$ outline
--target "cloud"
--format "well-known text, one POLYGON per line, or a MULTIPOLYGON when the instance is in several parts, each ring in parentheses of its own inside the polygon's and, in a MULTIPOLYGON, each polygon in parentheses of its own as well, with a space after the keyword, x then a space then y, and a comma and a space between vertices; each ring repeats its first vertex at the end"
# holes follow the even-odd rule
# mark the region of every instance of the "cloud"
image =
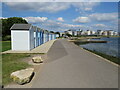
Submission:
POLYGON ((7 17, 0 17, 0 19, 7 19, 7 17))
POLYGON ((94 7, 99 5, 101 3, 99 2, 89 2, 91 1, 87 2, 74 3, 72 5, 78 9, 76 10, 83 10, 81 11, 85 10, 83 11, 89 11, 93 10, 94 7))
POLYGON ((107 22, 111 23, 109 22, 116 24, 118 23, 118 13, 95 13, 88 15, 85 17, 81 17, 83 16, 79 17, 75 18, 77 19, 73 19, 73 22, 80 23, 87 23, 92 21, 93 23, 93 21, 96 22, 104 22, 109 23, 107 22))
POLYGON ((64 19, 61 17, 57 18, 58 21, 64 22, 64 19))
POLYGON ((40 26, 41 27, 45 29, 57 31, 64 31, 70 29, 79 29, 84 27, 85 26, 81 25, 67 24, 63 23, 51 20, 48 20, 44 23, 40 24, 38 23, 40 26))
POLYGON ((90 19, 87 17, 78 17, 75 19, 73 19, 73 22, 80 23, 86 23, 90 22, 90 19))
POLYGON ((89 14, 89 18, 93 19, 91 20, 102 21, 108 21, 117 20, 118 18, 118 14, 116 13, 94 13, 90 15, 89 14))
POLYGON ((5 3, 13 9, 20 10, 25 10, 26 11, 27 10, 32 11, 43 12, 47 12, 52 13, 64 10, 68 9, 70 5, 68 4, 70 3, 63 3, 59 2, 61 3, 54 2, 50 3, 52 2, 7 2, 5 3))
POLYGON ((76 8, 76 11, 82 12, 86 11, 90 11, 93 10, 94 7, 98 6, 100 2, 74 2, 76 3, 70 2, 5 2, 5 4, 6 4, 12 8, 12 9, 19 10, 26 10, 24 11, 29 10, 30 11, 45 12, 53 13, 68 9, 69 8, 72 6, 76 8))
POLYGON ((92 26, 101 28, 102 27, 103 28, 108 27, 106 25, 102 24, 95 24, 92 26))
POLYGON ((46 21, 48 18, 46 17, 24 17, 24 19, 28 21, 30 23, 38 23, 46 21))

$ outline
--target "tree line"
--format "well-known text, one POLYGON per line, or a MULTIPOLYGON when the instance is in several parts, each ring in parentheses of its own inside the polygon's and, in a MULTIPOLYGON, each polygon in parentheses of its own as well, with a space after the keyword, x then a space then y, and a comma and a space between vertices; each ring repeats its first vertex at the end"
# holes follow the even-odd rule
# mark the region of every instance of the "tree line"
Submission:
MULTIPOLYGON (((1 34, 0 36, 2 36, 2 41, 3 40, 11 40, 11 33, 10 29, 13 24, 18 24, 16 23, 24 24, 28 24, 28 22, 24 19, 20 17, 12 17, 8 18, 4 18, 0 19, 0 26, 2 26, 2 28, 0 28, 0 32, 2 32, 2 35, 1 34), (1 31, 1 29, 2 29, 2 30, 1 31)), ((59 35, 61 34, 58 32, 56 32, 50 31, 50 33, 60 34, 59 35)))
POLYGON ((11 33, 10 29, 12 25, 17 23, 28 24, 28 22, 24 19, 20 17, 9 17, 11 18, 7 18, 3 19, 3 18, 0 20, 2 24, 2 40, 10 40, 11 34, 11 33))

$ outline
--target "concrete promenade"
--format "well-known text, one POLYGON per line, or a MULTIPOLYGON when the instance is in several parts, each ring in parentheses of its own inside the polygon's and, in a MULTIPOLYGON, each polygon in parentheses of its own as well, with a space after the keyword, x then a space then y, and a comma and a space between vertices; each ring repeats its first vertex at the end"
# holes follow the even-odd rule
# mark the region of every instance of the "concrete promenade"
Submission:
POLYGON ((93 54, 90 53, 71 43, 66 40, 57 40, 53 45, 49 51, 47 55, 48 57, 48 59, 44 61, 44 63, 41 67, 31 86, 33 88, 117 88, 118 86, 118 67, 110 63, 105 61, 105 60, 98 57, 93 54))
POLYGON ((6 88, 13 88, 11 87, 16 88, 14 87, 19 88, 118 88, 118 68, 117 66, 110 63, 101 58, 100 58, 93 54, 82 49, 76 45, 64 39, 60 39, 60 40, 55 41, 51 48, 50 49, 47 54, 47 58, 42 65, 41 64, 37 72, 35 72, 35 76, 33 80, 28 84, 20 86, 21 85, 13 85, 6 88))
POLYGON ((10 50, 3 52, 2 53, 2 54, 11 53, 47 53, 53 44, 56 40, 55 38, 55 40, 51 40, 35 48, 30 51, 14 51, 10 50))

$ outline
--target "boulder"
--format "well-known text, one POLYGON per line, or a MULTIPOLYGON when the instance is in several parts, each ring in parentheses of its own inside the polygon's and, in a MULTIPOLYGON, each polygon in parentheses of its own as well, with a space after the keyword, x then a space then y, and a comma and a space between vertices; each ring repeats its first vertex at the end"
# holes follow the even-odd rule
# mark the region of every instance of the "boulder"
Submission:
POLYGON ((23 84, 30 82, 30 81, 32 78, 34 74, 34 68, 28 68, 26 69, 21 70, 17 71, 16 71, 12 73, 11 74, 10 76, 13 80, 15 82, 22 85, 23 84))
POLYGON ((34 63, 42 63, 43 61, 41 57, 42 56, 35 56, 37 57, 33 57, 32 60, 34 63))

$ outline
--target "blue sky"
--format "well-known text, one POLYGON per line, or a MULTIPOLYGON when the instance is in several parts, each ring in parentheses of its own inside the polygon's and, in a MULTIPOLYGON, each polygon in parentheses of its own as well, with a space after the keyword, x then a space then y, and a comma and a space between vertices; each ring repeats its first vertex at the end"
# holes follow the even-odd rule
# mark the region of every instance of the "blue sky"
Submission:
POLYGON ((14 17, 22 17, 28 21, 29 23, 33 23, 32 24, 42 28, 55 31, 59 31, 61 32, 69 29, 73 29, 94 30, 96 31, 98 29, 107 30, 111 29, 117 31, 118 25, 118 3, 116 2, 86 2, 68 3, 70 2, 64 3, 60 3, 51 2, 53 3, 29 2, 7 2, 5 3, 6 2, 2 3, 2 16, 3 18, 14 17))

